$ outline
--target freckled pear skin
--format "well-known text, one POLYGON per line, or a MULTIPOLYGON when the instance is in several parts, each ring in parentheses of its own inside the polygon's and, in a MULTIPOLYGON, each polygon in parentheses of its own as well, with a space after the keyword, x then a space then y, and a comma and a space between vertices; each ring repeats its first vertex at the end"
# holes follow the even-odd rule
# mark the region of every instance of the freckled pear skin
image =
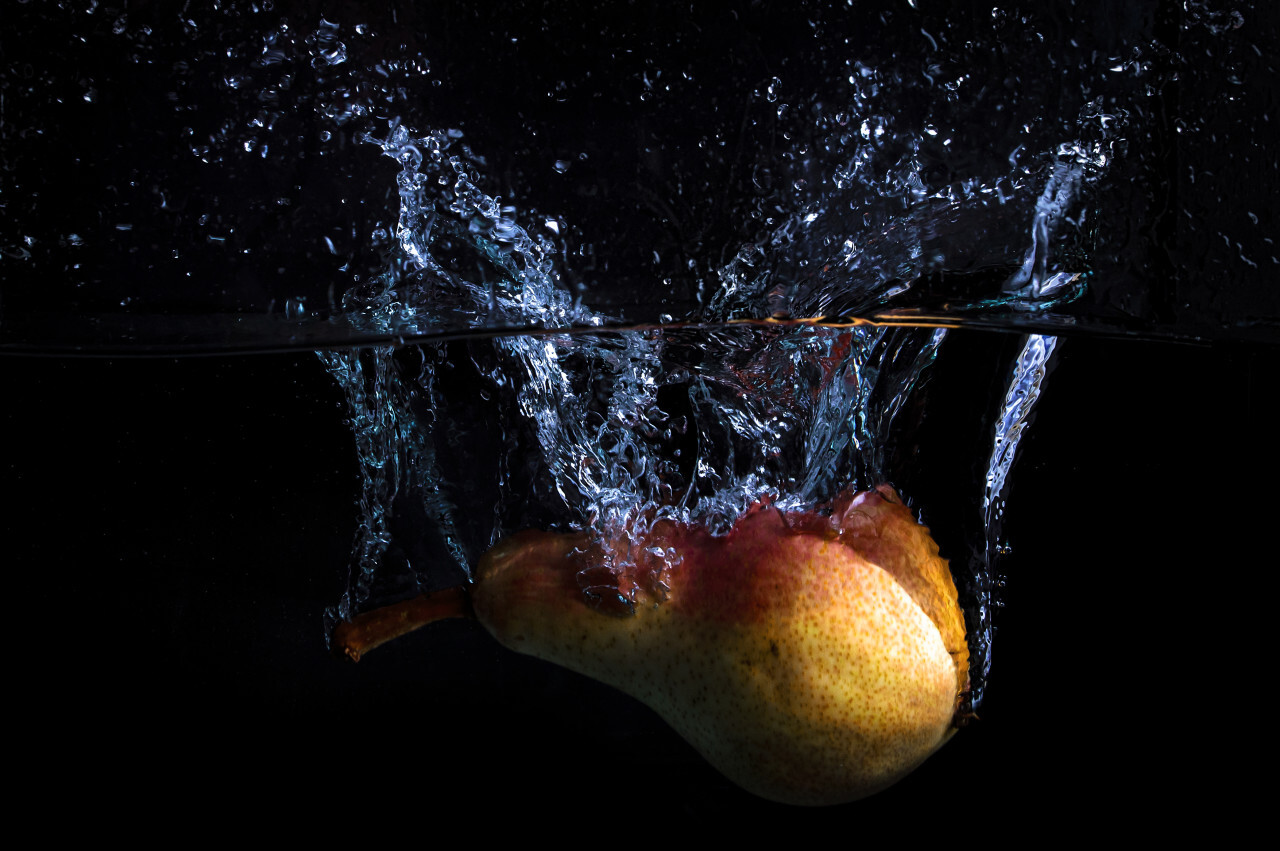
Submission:
POLYGON ((823 805, 851 801, 883 789, 907 774, 950 738, 960 693, 967 688, 968 651, 954 583, 928 532, 887 487, 837 500, 832 517, 782 513, 765 506, 751 510, 723 537, 667 522, 656 524, 644 546, 676 549, 678 562, 665 570, 646 564, 643 552, 631 576, 620 576, 620 586, 635 581, 635 615, 617 617, 586 605, 579 575, 588 543, 585 536, 522 532, 499 544, 481 560, 471 598, 476 616, 505 646, 564 666, 614 686, 648 704, 728 778, 761 797, 794 804, 823 805))

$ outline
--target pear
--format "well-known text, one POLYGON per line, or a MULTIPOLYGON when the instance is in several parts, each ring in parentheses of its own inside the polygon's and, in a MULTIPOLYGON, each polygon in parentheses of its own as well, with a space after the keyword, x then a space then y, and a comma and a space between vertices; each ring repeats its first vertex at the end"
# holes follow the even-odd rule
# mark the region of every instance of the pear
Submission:
MULTIPOLYGON (((968 650, 955 585, 934 541, 889 487, 837 498, 830 514, 786 513, 761 502, 745 513, 727 534, 717 537, 695 526, 660 520, 611 567, 606 553, 583 534, 519 533, 498 544, 481 559, 470 594, 471 613, 501 644, 603 681, 648 704, 727 778, 758 796, 791 804, 824 805, 846 802, 877 792, 905 776, 951 737, 968 679, 968 650)), ((429 620, 459 605, 451 598, 423 616, 429 620)))

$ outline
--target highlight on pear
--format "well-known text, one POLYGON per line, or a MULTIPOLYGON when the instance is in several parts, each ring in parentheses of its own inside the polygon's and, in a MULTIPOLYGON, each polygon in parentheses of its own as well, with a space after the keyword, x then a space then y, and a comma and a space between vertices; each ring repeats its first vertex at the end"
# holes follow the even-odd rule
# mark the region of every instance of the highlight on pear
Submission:
POLYGON ((483 556, 469 587, 446 589, 358 616, 336 627, 333 648, 354 660, 385 641, 443 617, 472 617, 509 649, 543 658, 618 688, 650 706, 726 777, 746 790, 772 800, 801 805, 838 804, 871 795, 904 777, 946 742, 966 716, 969 653, 955 584, 934 540, 890 487, 884 484, 870 491, 843 493, 822 511, 785 512, 764 500, 753 505, 724 535, 665 519, 652 523, 635 541, 593 541, 589 534, 525 531, 508 537, 483 556))

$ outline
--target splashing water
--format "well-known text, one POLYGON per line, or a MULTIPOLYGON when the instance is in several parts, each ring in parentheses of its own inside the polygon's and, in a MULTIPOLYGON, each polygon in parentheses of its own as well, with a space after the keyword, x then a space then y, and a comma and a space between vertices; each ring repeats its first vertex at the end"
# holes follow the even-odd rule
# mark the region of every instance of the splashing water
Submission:
POLYGON ((566 328, 594 319, 647 324, 777 318, 921 320, 1051 333, 1064 329, 1179 337, 1274 337, 1274 256, 1265 190, 1280 161, 1259 152, 1240 167, 1233 154, 1268 141, 1268 16, 1213 2, 1162 3, 1158 11, 1051 3, 1024 10, 894 3, 682 10, 678 16, 619 9, 569 15, 537 1, 481 13, 464 4, 317 7, 305 0, 226 0, 123 11, 98 3, 18 4, 8 15, 13 38, 0 62, 0 168, 7 200, 0 208, 0 262, 5 266, 0 351, 153 354, 320 348, 443 336, 483 329, 566 328), (565 303, 527 312, 468 299, 458 280, 516 299, 524 272, 505 263, 544 263, 565 303), (371 170, 370 135, 417 167, 391 193, 371 170), (474 189, 497 205, 473 220, 402 198, 441 190, 463 206, 474 189), (434 133, 396 135, 397 117, 434 133), (397 262, 423 281, 401 278, 397 262))
POLYGON ((1057 338, 1039 335, 1028 335, 1014 364, 1009 384, 996 420, 991 454, 987 466, 982 504, 984 535, 983 568, 971 578, 977 587, 978 603, 972 611, 969 641, 976 662, 974 673, 974 703, 979 703, 991 668, 993 627, 991 614, 992 590, 999 558, 1007 553, 1009 547, 1001 541, 1008 480, 1020 442, 1030 425, 1035 405, 1041 394, 1049 366, 1057 346, 1057 338))
MULTIPOLYGON (((268 328, 268 347, 385 344, 358 351, 322 351, 321 359, 345 393, 364 481, 350 587, 333 617, 439 581, 444 565, 465 572, 497 538, 523 527, 590 529, 600 541, 627 541, 664 516, 722 531, 762 496, 794 509, 818 507, 842 490, 907 477, 911 424, 930 365, 945 351, 948 329, 985 316, 1005 328, 1104 293, 1098 279, 1133 260, 1124 228, 1143 190, 1168 182, 1131 157, 1130 139, 1155 140, 1149 100, 1190 65, 1144 23, 1099 48, 1068 38, 1053 14, 932 15, 891 3, 878 16, 832 8, 732 20, 706 13, 732 59, 674 45, 671 21, 636 20, 616 39, 576 19, 550 29, 533 3, 492 56, 417 10, 359 10, 360 18, 229 2, 227 27, 212 12, 136 13, 109 23, 91 9, 61 9, 44 21, 76 69, 83 45, 111 60, 64 92, 48 67, 7 94, 0 129, 18 164, 0 238, 8 285, 0 345, 48 344, 73 327, 99 343, 210 346, 200 310, 226 310, 212 346, 227 347, 227 327, 268 328), (130 128, 164 117, 157 138, 181 140, 167 161, 130 137, 87 161, 74 149, 55 156, 44 91, 102 127, 123 114, 130 128), (103 187, 104 197, 45 220, 44 199, 78 196, 62 185, 103 187), (43 323, 32 306, 65 277, 64 310, 43 323), (117 90, 143 93, 117 116, 102 101, 117 90), (139 285, 124 300, 99 283, 113 275, 139 285), (394 161, 394 183, 369 174, 394 161)), ((1040 385, 1015 369, 1012 400, 997 417, 983 522, 994 541, 1010 462, 1040 385)), ((1220 38, 1240 23, 1190 3, 1181 37, 1220 38)), ((991 544, 969 569, 977 592, 975 634, 988 635, 984 585, 995 552, 991 544)), ((434 12, 459 27, 471 16, 434 12)))
MULTIPOLYGON (((401 203, 395 260, 384 274, 347 294, 344 306, 376 333, 418 334, 451 311, 481 334, 448 343, 321 353, 324 364, 345 391, 363 472, 362 513, 348 591, 329 618, 344 618, 386 596, 439 584, 441 558, 467 574, 482 552, 506 535, 527 527, 591 530, 609 568, 620 571, 632 563, 632 547, 659 518, 676 519, 722 534, 755 501, 767 497, 786 509, 814 509, 850 486, 864 490, 896 476, 889 459, 902 436, 896 425, 949 332, 933 327, 771 325, 719 323, 626 329, 603 328, 616 321, 570 298, 552 241, 531 235, 516 219, 514 208, 479 190, 476 169, 481 161, 450 130, 415 136, 397 121, 383 135, 364 138, 400 165, 397 183, 401 203), (397 516, 423 516, 435 538, 423 544, 421 530, 397 529, 397 516), (493 335, 507 327, 548 329, 542 334, 493 335)), ((1025 262, 1005 286, 1011 298, 1044 303, 1058 295, 1061 284, 1046 274, 1050 239, 1082 179, 1081 165, 1055 167, 1035 208, 1025 262)), ((1006 407, 996 425, 987 501, 1001 499, 1012 457, 1041 385, 1026 376, 1035 353, 1053 349, 1035 336, 1018 362, 1006 407)), ((707 312, 731 320, 735 304, 766 284, 742 272, 748 261, 741 253, 718 276, 726 284, 709 299, 707 312)), ((988 660, 990 589, 987 564, 972 565, 978 660, 988 660)), ((841 279, 864 300, 878 298, 892 282, 854 276, 841 279)), ((588 603, 627 610, 633 602, 615 588, 602 600, 594 586, 583 588, 588 603)), ((815 288, 809 295, 789 294, 790 303, 816 308, 822 301, 815 288)), ((980 699, 987 662, 978 661, 974 694, 980 699)), ((986 510, 988 534, 998 534, 998 511, 986 510)), ((792 252, 798 238, 770 244, 792 252)), ((798 222, 803 226, 817 221, 810 210, 798 222)))

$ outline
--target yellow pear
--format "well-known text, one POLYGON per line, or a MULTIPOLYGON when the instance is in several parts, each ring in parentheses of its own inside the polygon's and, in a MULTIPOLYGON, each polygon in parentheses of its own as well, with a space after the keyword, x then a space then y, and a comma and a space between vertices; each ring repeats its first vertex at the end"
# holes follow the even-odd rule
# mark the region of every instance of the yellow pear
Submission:
MULTIPOLYGON (((481 559, 469 597, 473 614, 503 644, 606 682, 648 704, 731 781, 762 797, 793 804, 822 805, 851 801, 883 789, 907 774, 949 739, 968 677, 968 651, 954 582, 930 535, 888 487, 838 498, 829 514, 785 513, 763 503, 752 508, 723 536, 662 520, 609 564, 585 534, 563 535, 526 531, 501 542, 481 559)), ((437 598, 423 617, 434 620, 458 600, 437 598)), ((348 655, 359 656, 358 640, 349 640, 348 655)))

